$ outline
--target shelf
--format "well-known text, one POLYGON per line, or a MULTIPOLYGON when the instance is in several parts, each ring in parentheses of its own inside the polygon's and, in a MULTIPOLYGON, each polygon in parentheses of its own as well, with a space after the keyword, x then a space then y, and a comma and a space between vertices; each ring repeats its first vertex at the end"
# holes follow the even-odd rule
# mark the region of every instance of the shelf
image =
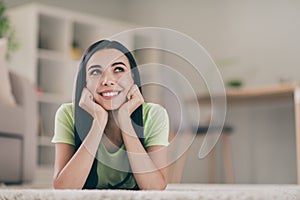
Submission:
POLYGON ((52 104, 40 102, 38 106, 39 108, 39 114, 41 127, 40 134, 43 136, 53 136, 54 131, 54 127, 55 123, 54 124, 55 119, 55 115, 58 109, 61 105, 61 103, 52 104))
POLYGON ((77 68, 70 66, 71 64, 68 62, 61 61, 57 60, 52 60, 38 59, 38 64, 37 73, 38 77, 37 83, 41 90, 46 93, 50 93, 68 96, 71 98, 73 86, 73 81, 77 71, 77 68))
POLYGON ((51 6, 34 3, 29 6, 10 8, 10 17, 22 44, 19 49, 14 55, 12 62, 14 66, 21 66, 15 71, 23 75, 36 85, 37 89, 37 94, 39 121, 40 125, 39 129, 41 137, 38 138, 39 157, 39 164, 53 164, 54 154, 54 150, 53 146, 50 142, 54 132, 55 115, 57 110, 62 103, 68 102, 72 102, 74 87, 81 57, 84 50, 91 44, 102 38, 111 36, 116 33, 126 29, 133 28, 133 25, 103 18, 66 10, 51 6), (79 48, 72 48, 75 41, 79 48))
POLYGON ((64 97, 61 95, 54 94, 48 93, 38 93, 37 96, 38 101, 44 103, 59 103, 57 104, 61 103, 70 102, 73 100, 70 98, 64 97))
POLYGON ((39 146, 43 146, 54 147, 54 145, 52 142, 51 144, 52 136, 39 136, 38 139, 38 144, 39 146))
POLYGON ((66 55, 62 52, 53 50, 45 49, 38 49, 38 58, 46 60, 51 60, 58 61, 62 62, 67 60, 69 59, 67 55, 66 55))
POLYGON ((54 12, 53 15, 51 15, 39 14, 39 19, 38 17, 39 22, 38 43, 38 48, 60 51, 62 51, 63 52, 68 44, 67 35, 66 36, 68 26, 68 22, 67 19, 61 18, 55 16, 54 12))
POLYGON ((55 148, 52 147, 54 146, 38 146, 39 151, 38 160, 39 165, 48 166, 53 165, 55 157, 55 148))
POLYGON ((101 29, 100 29, 94 25, 75 21, 73 24, 73 43, 75 40, 81 50, 83 51, 84 50, 93 43, 103 37, 101 33, 101 29), (89 35, 89 37, 85 37, 88 35, 89 35))

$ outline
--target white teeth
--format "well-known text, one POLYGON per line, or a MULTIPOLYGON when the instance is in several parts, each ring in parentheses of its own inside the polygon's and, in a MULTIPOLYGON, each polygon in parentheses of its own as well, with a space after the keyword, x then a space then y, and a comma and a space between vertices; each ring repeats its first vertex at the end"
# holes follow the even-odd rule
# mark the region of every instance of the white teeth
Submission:
POLYGON ((102 96, 106 97, 110 97, 118 95, 118 92, 108 92, 106 93, 102 93, 102 96))

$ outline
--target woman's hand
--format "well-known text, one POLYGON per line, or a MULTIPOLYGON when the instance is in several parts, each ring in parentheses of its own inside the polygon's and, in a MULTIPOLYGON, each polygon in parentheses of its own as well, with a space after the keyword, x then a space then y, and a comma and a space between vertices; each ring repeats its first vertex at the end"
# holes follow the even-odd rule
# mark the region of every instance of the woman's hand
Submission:
POLYGON ((79 106, 87 112, 103 127, 105 127, 107 122, 108 116, 108 114, 106 110, 100 105, 94 102, 92 93, 86 88, 84 88, 82 92, 80 101, 79 102, 79 106))
POLYGON ((144 103, 144 99, 142 95, 139 90, 138 86, 135 84, 134 84, 129 91, 127 95, 127 97, 128 101, 126 102, 119 108, 118 113, 118 121, 121 127, 122 127, 122 124, 127 123, 130 118, 131 114, 141 105, 144 103), (125 123, 122 123, 123 122, 125 123))

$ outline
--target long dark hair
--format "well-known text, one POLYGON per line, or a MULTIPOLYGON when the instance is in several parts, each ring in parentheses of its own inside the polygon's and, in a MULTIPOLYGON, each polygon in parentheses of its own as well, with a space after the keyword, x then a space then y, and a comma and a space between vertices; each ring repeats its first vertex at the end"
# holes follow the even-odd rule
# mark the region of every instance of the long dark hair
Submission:
MULTIPOLYGON (((142 92, 141 88, 140 77, 137 67, 136 61, 130 51, 124 46, 120 43, 116 41, 100 40, 89 47, 84 53, 80 63, 76 82, 75 101, 75 135, 75 146, 76 152, 80 146, 87 135, 92 125, 93 117, 80 107, 79 104, 80 99, 83 88, 86 87, 86 65, 91 56, 96 52, 103 49, 116 49, 122 52, 126 56, 129 61, 135 84, 139 86, 140 92, 142 92)), ((131 115, 132 124, 142 144, 144 145, 143 134, 143 119, 142 106, 139 106, 131 115)), ((97 159, 95 158, 91 169, 84 186, 83 189, 95 189, 98 182, 97 165, 97 159)))

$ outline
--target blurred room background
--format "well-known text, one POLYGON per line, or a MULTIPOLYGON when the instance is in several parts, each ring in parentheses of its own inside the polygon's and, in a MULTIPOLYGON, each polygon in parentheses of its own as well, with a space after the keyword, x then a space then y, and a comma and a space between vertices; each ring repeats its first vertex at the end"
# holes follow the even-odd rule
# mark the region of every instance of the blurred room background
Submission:
MULTIPOLYGON (((300 79, 300 11, 300 1, 294 0, 248 0, 244 1, 234 0, 212 0, 208 1, 200 0, 189 0, 185 1, 175 0, 43 0, 4 0, 9 12, 30 3, 38 3, 42 5, 58 7, 62 10, 69 10, 76 13, 80 13, 80 20, 87 16, 93 16, 100 19, 105 19, 106 26, 116 32, 129 28, 149 26, 167 28, 178 31, 192 38, 204 47, 216 64, 222 76, 225 85, 234 79, 242 82, 242 88, 265 87, 289 83, 298 83, 300 79), (111 28, 109 20, 114 22, 111 28)), ((296 158, 296 150, 294 105, 292 101, 258 102, 228 107, 226 119, 226 124, 230 124, 233 128, 230 138, 233 165, 234 183, 252 183, 257 184, 272 183, 293 184, 297 183, 296 158)), ((54 155, 54 148, 49 141, 51 135, 52 119, 48 112, 56 109, 59 101, 54 100, 56 105, 51 104, 42 98, 38 98, 39 119, 43 118, 51 123, 46 124, 40 121, 39 126, 38 155, 39 176, 50 177, 54 155), (50 130, 45 136, 40 132, 50 130)), ((61 60, 56 60, 54 52, 51 62, 47 62, 47 52, 39 51, 38 61, 30 53, 14 59, 14 55, 9 63, 10 69, 20 72, 17 68, 21 68, 24 76, 35 84, 39 83, 50 91, 61 87, 59 85, 45 86, 50 76, 56 76, 57 71, 32 72, 30 66, 19 66, 23 63, 46 66, 61 60)), ((200 147, 198 143, 191 147, 192 152, 187 158, 187 164, 183 170, 181 183, 205 183, 209 181, 207 159, 199 160, 197 156, 200 147)), ((153 59, 161 63, 165 63, 188 76, 199 94, 205 94, 206 90, 199 82, 198 77, 193 76, 193 71, 188 69, 188 65, 178 61, 169 54, 158 58, 148 57, 145 51, 138 62, 145 63, 149 60, 153 59)), ((90 24, 85 21, 76 25, 74 32, 80 44, 85 47, 94 38, 102 38, 102 32, 94 33, 92 38, 80 41, 87 30, 92 30, 94 22, 90 24)), ((55 18, 51 12, 47 13, 47 9, 40 12, 40 21, 37 26, 50 26, 49 30, 45 27, 45 32, 55 29, 64 29, 64 24, 56 24, 55 18)), ((225 183, 222 149, 219 143, 215 147, 217 151, 216 160, 216 183, 225 183)), ((19 25, 28 31, 35 27, 19 16, 19 25)), ((165 102, 162 98, 153 98, 152 94, 148 92, 149 99, 159 102, 165 102)), ((22 28, 17 30, 16 35, 22 34, 23 40, 28 36, 21 33, 22 28)), ((12 54, 18 54, 31 49, 23 50, 20 42, 20 51, 12 54)), ((68 77, 68 84, 72 87, 72 77, 68 77)), ((73 76, 77 71, 73 69, 69 72, 73 76)), ((189 94, 184 92, 181 94, 188 98, 189 94)), ((36 33, 36 37, 40 34, 48 35, 46 33, 36 33)), ((49 44, 37 48, 42 49, 49 44)), ((58 37, 54 34, 50 37, 58 37)))

